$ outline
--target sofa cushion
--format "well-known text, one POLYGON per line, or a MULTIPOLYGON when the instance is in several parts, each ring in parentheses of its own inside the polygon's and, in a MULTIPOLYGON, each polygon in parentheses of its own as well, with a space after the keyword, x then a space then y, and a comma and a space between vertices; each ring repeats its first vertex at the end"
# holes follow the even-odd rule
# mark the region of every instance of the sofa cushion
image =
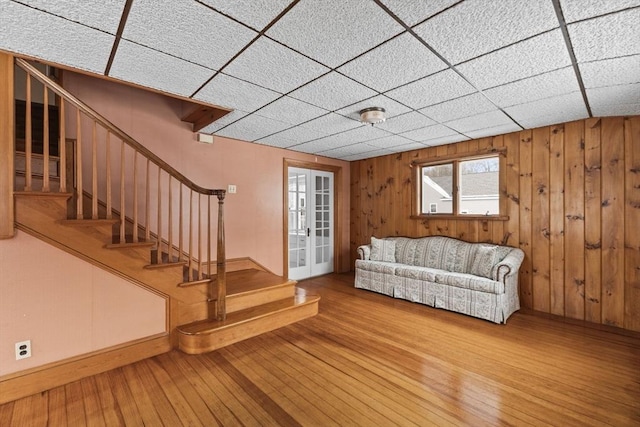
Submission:
POLYGON ((395 252, 396 250, 396 244, 394 240, 386 239, 378 239, 374 237, 371 237, 371 247, 370 260, 375 261, 396 262, 395 252))
POLYGON ((416 239, 417 245, 414 261, 409 265, 414 265, 456 272, 468 272, 472 261, 472 252, 473 244, 455 239, 441 236, 436 236, 426 238, 416 239))
POLYGON ((497 253, 497 246, 482 246, 478 246, 475 255, 472 265, 469 271, 470 274, 487 278, 492 278, 491 274, 493 268, 496 263, 497 253))
POLYGON ((395 275, 399 277, 446 285, 464 289, 468 289, 481 292, 500 294, 504 293, 504 284, 490 279, 469 274, 450 272, 443 270, 425 267, 407 266, 396 264, 395 271, 395 275))
POLYGON ((374 261, 356 260, 356 268, 368 271, 379 273, 383 273, 393 275, 395 271, 395 267, 399 264, 392 263, 388 263, 379 261, 374 261))

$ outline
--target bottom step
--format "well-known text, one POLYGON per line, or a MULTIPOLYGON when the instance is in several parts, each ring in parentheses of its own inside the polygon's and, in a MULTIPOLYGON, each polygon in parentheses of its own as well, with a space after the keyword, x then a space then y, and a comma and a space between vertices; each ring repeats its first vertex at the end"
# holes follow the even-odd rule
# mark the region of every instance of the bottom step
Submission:
POLYGON ((179 349, 188 354, 199 354, 209 352, 223 347, 279 328, 316 315, 318 311, 319 296, 311 295, 296 295, 296 296, 228 314, 226 320, 222 321, 208 320, 200 321, 178 327, 179 343, 179 349))

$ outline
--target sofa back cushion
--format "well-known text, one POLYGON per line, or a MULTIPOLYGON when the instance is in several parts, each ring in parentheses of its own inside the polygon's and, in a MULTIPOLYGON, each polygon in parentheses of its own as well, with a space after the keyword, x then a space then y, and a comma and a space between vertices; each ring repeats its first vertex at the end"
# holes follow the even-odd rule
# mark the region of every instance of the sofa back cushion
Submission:
POLYGON ((375 261, 396 262, 396 258, 395 254, 396 248, 396 242, 391 239, 378 239, 372 236, 371 239, 371 245, 370 260, 375 261))
POLYGON ((464 273, 469 272, 473 258, 473 244, 455 239, 442 236, 432 236, 430 237, 416 239, 417 245, 414 259, 412 265, 434 268, 453 272, 464 273))
POLYGON ((492 271, 495 264, 498 253, 497 246, 478 245, 476 249, 472 264, 469 273, 474 275, 488 278, 492 278, 492 271))

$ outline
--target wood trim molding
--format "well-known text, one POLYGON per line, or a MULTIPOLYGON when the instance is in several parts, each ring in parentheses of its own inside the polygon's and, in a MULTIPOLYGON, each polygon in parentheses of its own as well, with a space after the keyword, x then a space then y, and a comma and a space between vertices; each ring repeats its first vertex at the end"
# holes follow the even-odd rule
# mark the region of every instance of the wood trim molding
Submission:
POLYGON ((342 186, 343 172, 342 167, 331 165, 299 160, 284 158, 283 163, 283 262, 283 277, 288 280, 288 247, 287 243, 288 237, 288 167, 293 167, 316 170, 331 172, 334 174, 334 216, 333 220, 334 226, 334 272, 341 272, 341 262, 342 244, 339 238, 342 234, 342 227, 339 214, 342 208, 342 186))
POLYGON ((168 333, 160 334, 94 352, 55 362, 38 367, 0 377, 0 404, 9 402, 90 376, 123 366, 170 351, 171 345, 168 333))
POLYGON ((14 183, 14 142, 15 138, 14 131, 14 61, 13 56, 6 54, 0 52, 0 163, 2 166, 0 169, 0 239, 6 239, 11 238, 15 235, 14 220, 14 201, 13 197, 14 183))

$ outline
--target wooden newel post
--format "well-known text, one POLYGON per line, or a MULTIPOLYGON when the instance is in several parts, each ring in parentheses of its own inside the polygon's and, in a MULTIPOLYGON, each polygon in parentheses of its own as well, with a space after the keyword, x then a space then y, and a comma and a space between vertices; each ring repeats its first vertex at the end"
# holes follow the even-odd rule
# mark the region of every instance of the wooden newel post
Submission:
POLYGON ((226 320, 226 266, 225 243, 224 220, 224 200, 226 192, 223 191, 217 194, 219 207, 218 210, 218 221, 217 244, 217 316, 217 320, 226 320))

